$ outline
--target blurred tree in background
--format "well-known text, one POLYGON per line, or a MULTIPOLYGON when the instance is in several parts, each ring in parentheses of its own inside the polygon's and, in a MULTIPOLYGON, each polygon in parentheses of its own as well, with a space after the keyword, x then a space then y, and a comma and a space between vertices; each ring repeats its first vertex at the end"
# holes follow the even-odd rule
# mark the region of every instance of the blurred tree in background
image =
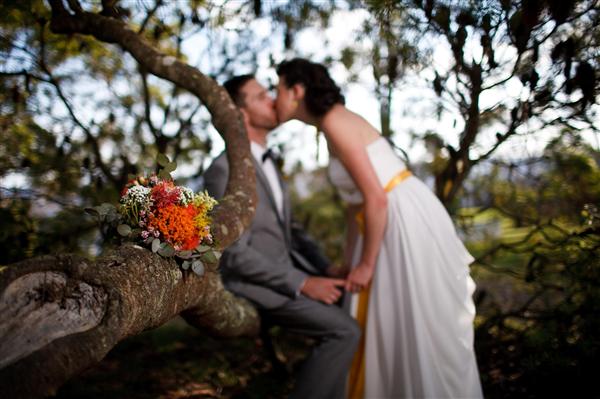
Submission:
MULTIPOLYGON (((485 391, 489 397, 537 396, 599 392, 592 384, 593 358, 598 356, 600 259, 600 161, 596 97, 600 83, 600 2, 596 0, 398 1, 201 1, 177 2, 150 0, 114 3, 118 15, 158 49, 203 70, 220 82, 233 74, 271 66, 288 56, 306 56, 347 71, 347 83, 365 84, 379 102, 380 131, 394 141, 406 134, 429 150, 427 159, 412 163, 424 179, 432 178, 434 191, 452 213, 477 261, 471 269, 478 285, 477 350, 485 391), (303 31, 326 32, 337 13, 362 10, 364 17, 350 45, 338 49, 323 43, 311 47, 302 42, 303 31), (439 131, 400 126, 394 120, 400 109, 419 118, 453 122, 439 131), (543 143, 532 153, 513 154, 510 149, 528 141, 543 143), (402 90, 411 84, 419 89, 419 98, 402 104, 402 90)), ((102 246, 93 222, 83 216, 82 208, 115 201, 129 174, 153 169, 156 155, 163 152, 181 165, 176 178, 198 188, 203 167, 214 146, 209 115, 197 98, 149 74, 125 51, 86 36, 55 35, 49 31, 50 9, 42 0, 2 2, 0 10, 0 265, 51 252, 72 252, 95 256, 102 246)), ((295 197, 296 218, 321 241, 334 261, 340 259, 343 231, 343 209, 323 170, 309 171, 287 167, 293 182, 300 178, 310 181, 309 189, 295 197)), ((100 9, 100 1, 82 2, 87 9, 100 9)))
POLYGON ((559 131, 565 126, 578 130, 597 130, 595 101, 600 83, 596 76, 599 65, 599 4, 597 0, 577 1, 526 0, 522 1, 400 1, 373 0, 367 2, 378 23, 396 30, 404 36, 393 43, 380 39, 373 47, 380 49, 387 48, 387 81, 394 82, 407 63, 428 67, 428 86, 437 99, 420 94, 433 112, 426 116, 449 117, 454 126, 443 132, 416 132, 421 140, 426 139, 436 152, 433 173, 435 177, 435 192, 444 204, 451 206, 473 167, 488 159, 515 138, 534 133, 559 131), (406 51, 406 39, 419 51, 406 51), (405 64, 395 61, 396 54, 404 54, 405 64), (403 18, 390 18, 399 13, 403 18))
POLYGON ((600 348, 597 332, 600 327, 600 320, 597 315, 600 305, 600 222, 598 208, 600 193, 600 153, 570 131, 565 131, 562 136, 549 143, 541 156, 514 162, 494 161, 487 172, 472 180, 472 195, 478 199, 482 207, 462 209, 460 214, 477 261, 473 269, 478 285, 477 299, 478 311, 476 342, 481 368, 488 383, 488 393, 493 397, 516 395, 554 396, 599 394, 593 382, 593 364, 600 348))

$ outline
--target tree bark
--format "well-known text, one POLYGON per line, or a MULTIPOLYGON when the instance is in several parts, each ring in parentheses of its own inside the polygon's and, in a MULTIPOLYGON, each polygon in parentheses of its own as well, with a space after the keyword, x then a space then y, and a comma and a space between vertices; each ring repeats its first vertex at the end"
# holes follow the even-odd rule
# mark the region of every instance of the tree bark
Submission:
MULTIPOLYGON (((215 265, 209 265, 203 277, 181 271, 174 260, 165 260, 140 247, 127 244, 94 261, 70 255, 50 256, 28 260, 11 266, 0 267, 0 391, 3 397, 41 397, 53 394, 66 380, 99 361, 120 341, 139 332, 159 326, 180 313, 191 324, 220 336, 257 335, 259 328, 259 317, 254 307, 247 301, 235 297, 224 289, 215 265)), ((56 33, 92 35, 100 41, 119 44, 127 51, 150 73, 168 80, 198 96, 212 115, 214 126, 224 139, 230 166, 230 174, 225 196, 214 210, 212 230, 217 249, 225 248, 241 235, 253 216, 256 202, 255 177, 242 116, 222 87, 196 69, 156 50, 122 21, 110 16, 82 11, 75 0, 68 1, 72 11, 67 10, 61 0, 49 0, 52 11, 51 29, 56 33)))
POLYGON ((125 245, 94 261, 70 255, 49 256, 27 260, 3 269, 0 276, 0 390, 5 398, 40 397, 52 394, 69 378, 99 361, 120 341, 148 329, 158 327, 187 309, 186 320, 194 325, 218 336, 256 335, 259 328, 259 320, 256 310, 249 302, 235 297, 223 288, 218 271, 213 266, 201 277, 189 272, 182 272, 176 261, 164 259, 143 248, 133 245, 125 245))

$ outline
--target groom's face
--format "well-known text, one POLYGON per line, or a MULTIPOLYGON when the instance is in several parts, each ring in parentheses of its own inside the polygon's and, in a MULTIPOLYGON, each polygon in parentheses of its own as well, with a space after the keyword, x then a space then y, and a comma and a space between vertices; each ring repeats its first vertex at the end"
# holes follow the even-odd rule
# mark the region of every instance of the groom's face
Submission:
POLYGON ((241 88, 240 92, 244 97, 243 106, 241 106, 242 111, 246 114, 246 120, 249 125, 257 129, 274 130, 278 125, 277 116, 275 111, 274 100, 266 89, 255 80, 251 79, 241 88))

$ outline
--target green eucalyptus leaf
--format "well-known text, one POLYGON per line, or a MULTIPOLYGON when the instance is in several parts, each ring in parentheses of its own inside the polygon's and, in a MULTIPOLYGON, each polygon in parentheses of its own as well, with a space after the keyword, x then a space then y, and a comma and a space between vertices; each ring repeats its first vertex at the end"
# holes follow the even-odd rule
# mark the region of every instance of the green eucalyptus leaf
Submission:
POLYGON ((204 264, 199 260, 195 260, 192 264, 192 271, 199 276, 203 276, 205 271, 204 264))
POLYGON ((183 270, 188 270, 192 263, 193 262, 188 261, 184 261, 181 266, 183 270))
POLYGON ((192 251, 187 250, 185 251, 181 251, 177 254, 180 258, 187 259, 191 257, 192 253, 192 251))
POLYGON ((158 238, 154 238, 152 242, 152 252, 156 253, 159 249, 161 244, 160 240, 158 238))
POLYGON ((166 165, 170 163, 170 160, 166 155, 162 154, 158 154, 157 158, 157 162, 161 167, 165 167, 166 165))
POLYGON ((209 246, 203 245, 199 245, 196 247, 196 251, 203 253, 211 249, 211 247, 209 246))
POLYGON ((158 254, 164 257, 170 257, 174 256, 175 252, 175 249, 167 244, 167 245, 158 249, 158 254))
POLYGON ((115 206, 109 203, 104 203, 97 207, 96 208, 101 215, 106 215, 110 213, 112 212, 110 211, 116 211, 116 210, 115 206))
POLYGON ((172 178, 169 172, 168 173, 165 169, 161 169, 158 174, 158 177, 164 180, 172 180, 172 178))
POLYGON ((219 258, 216 256, 215 251, 206 251, 201 257, 202 260, 208 263, 215 263, 217 262, 219 258))
POLYGON ((165 165, 164 166, 163 170, 168 173, 173 172, 176 168, 177 167, 177 163, 175 162, 171 162, 165 165))
POLYGON ((117 214, 109 212, 110 213, 104 214, 104 218, 106 221, 106 222, 111 224, 115 222, 120 221, 120 216, 117 214))
POLYGON ((132 230, 131 227, 125 224, 120 224, 117 228, 118 233, 123 236, 125 237, 129 236, 132 230))

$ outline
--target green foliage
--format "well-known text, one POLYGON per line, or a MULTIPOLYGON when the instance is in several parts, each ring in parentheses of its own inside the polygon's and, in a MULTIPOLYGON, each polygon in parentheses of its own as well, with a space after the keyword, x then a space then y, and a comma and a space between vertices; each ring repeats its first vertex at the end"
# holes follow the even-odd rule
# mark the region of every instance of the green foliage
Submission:
POLYGON ((512 379, 511 390, 522 389, 542 396, 553 395, 580 395, 584 393, 599 393, 593 383, 593 366, 600 351, 600 341, 597 336, 600 322, 597 316, 600 309, 600 230, 587 228, 579 228, 545 240, 531 238, 525 244, 531 248, 516 255, 517 247, 498 252, 493 259, 501 260, 511 253, 516 257, 514 264, 503 271, 508 276, 499 280, 497 272, 487 277, 494 280, 493 284, 480 276, 487 296, 479 308, 480 320, 476 341, 481 369, 488 378, 489 391, 495 396, 506 390, 508 375, 512 379), (511 293, 509 298, 498 296, 498 292, 503 289, 511 293), (494 376, 494 370, 501 371, 501 375, 494 376))
MULTIPOLYGON (((294 217, 303 227, 320 245, 330 259, 337 264, 341 264, 344 241, 345 223, 346 223, 343 205, 334 188, 325 181, 325 170, 319 170, 314 173, 314 183, 309 189, 311 192, 307 198, 299 198, 297 193, 292 193, 292 213, 294 217)), ((302 175, 302 170, 298 172, 302 175)))
POLYGON ((0 253, 0 264, 4 265, 12 263, 35 254, 35 250, 38 244, 37 239, 37 234, 39 227, 35 220, 29 217, 31 202, 26 200, 14 200, 0 199, 0 246, 3 250, 0 253))
POLYGON ((159 170, 158 177, 162 179, 168 180, 172 180, 171 174, 177 167, 177 163, 173 161, 172 163, 167 156, 163 154, 159 154, 157 157, 157 162, 161 169, 159 170))
POLYGON ((586 392, 599 393, 593 382, 592 368, 600 350, 600 341, 597 336, 600 326, 600 231, 596 199, 600 198, 600 169, 598 152, 574 136, 566 134, 549 144, 543 158, 518 165, 497 163, 493 173, 484 176, 473 185, 483 198, 488 198, 489 206, 482 212, 462 212, 472 223, 466 230, 471 233, 470 247, 478 259, 473 271, 478 284, 477 351, 487 393, 492 397, 530 393, 541 396, 581 395, 586 392))
MULTIPOLYGON (((524 132, 538 135, 538 127, 572 127, 575 120, 580 129, 598 130, 594 123, 596 98, 600 88, 598 54, 600 34, 596 0, 584 0, 559 2, 553 1, 412 1, 408 2, 374 1, 367 2, 375 24, 369 21, 364 32, 380 34, 373 47, 372 58, 373 75, 378 84, 376 92, 381 108, 381 129, 385 136, 393 131, 385 112, 390 108, 392 94, 388 82, 394 80, 396 66, 399 62, 413 64, 416 70, 425 69, 416 87, 430 86, 436 100, 423 92, 424 101, 408 101, 404 114, 436 115, 440 121, 450 118, 455 121, 452 130, 445 126, 436 134, 444 137, 440 152, 434 153, 435 192, 445 205, 452 204, 473 167, 492 156, 501 147, 506 147, 508 141, 518 142, 524 132), (456 131, 454 138, 448 130, 456 131)), ((425 141, 431 132, 417 128, 414 136, 425 141)), ((560 133, 560 129, 544 129, 549 134, 560 133)))

